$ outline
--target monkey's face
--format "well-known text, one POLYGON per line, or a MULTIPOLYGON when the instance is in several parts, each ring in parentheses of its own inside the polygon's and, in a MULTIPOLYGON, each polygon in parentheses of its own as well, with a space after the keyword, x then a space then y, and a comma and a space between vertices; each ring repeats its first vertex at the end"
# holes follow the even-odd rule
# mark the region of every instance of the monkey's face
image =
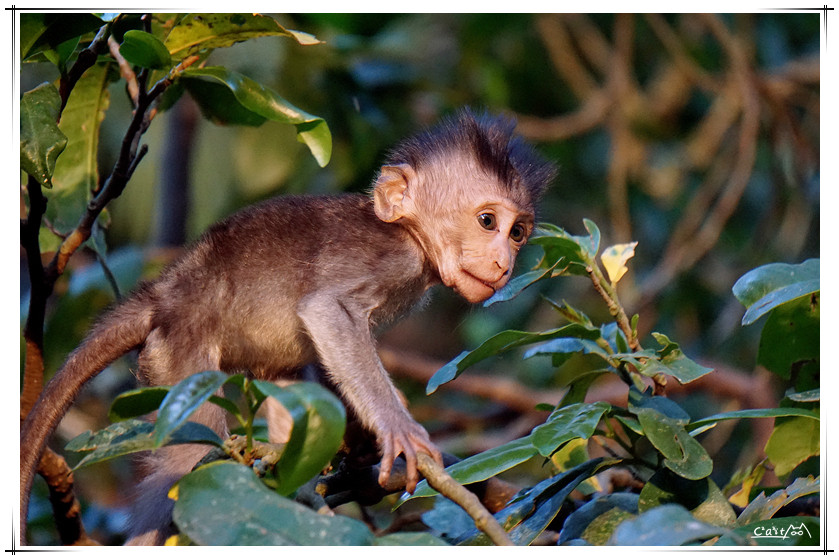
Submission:
POLYGON ((457 225, 448 234, 439 254, 440 260, 436 263, 442 282, 455 290, 471 303, 483 302, 505 285, 510 279, 518 252, 526 242, 533 228, 534 218, 531 213, 523 211, 507 199, 491 199, 459 215, 456 220, 457 225))
POLYGON ((374 189, 375 212, 382 221, 399 223, 413 234, 420 244, 425 255, 434 265, 443 284, 454 289, 471 303, 484 302, 507 283, 512 273, 516 256, 533 229, 534 217, 532 210, 522 208, 504 195, 505 187, 487 182, 487 175, 478 171, 475 162, 468 160, 455 166, 426 170, 422 177, 408 164, 383 167, 374 189))

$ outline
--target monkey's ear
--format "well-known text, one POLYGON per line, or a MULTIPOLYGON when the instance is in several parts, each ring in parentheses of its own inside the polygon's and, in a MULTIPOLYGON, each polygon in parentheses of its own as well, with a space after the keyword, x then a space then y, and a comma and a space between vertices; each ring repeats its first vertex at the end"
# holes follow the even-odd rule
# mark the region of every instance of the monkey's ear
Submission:
POLYGON ((384 222, 394 222, 410 214, 413 207, 413 201, 411 195, 412 187, 417 179, 416 173, 409 164, 399 164, 394 166, 383 166, 374 187, 373 193, 375 213, 384 222))

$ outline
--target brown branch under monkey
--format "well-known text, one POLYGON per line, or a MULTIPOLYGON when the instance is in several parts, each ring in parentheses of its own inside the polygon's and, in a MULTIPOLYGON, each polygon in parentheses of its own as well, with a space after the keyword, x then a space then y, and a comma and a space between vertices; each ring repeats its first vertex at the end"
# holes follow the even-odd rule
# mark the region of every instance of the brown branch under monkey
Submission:
MULTIPOLYGON (((391 152, 372 187, 372 196, 360 194, 280 197, 245 209, 214 226, 157 279, 141 286, 132 296, 103 316, 50 382, 22 426, 21 438, 21 541, 25 536, 25 522, 34 474, 48 438, 86 382, 127 351, 138 350, 139 380, 150 385, 172 385, 198 371, 245 372, 260 380, 294 379, 306 364, 318 362, 364 427, 375 435, 381 458, 379 482, 386 484, 395 458, 402 454, 407 464, 407 491, 413 491, 418 481, 417 454, 424 453, 441 463, 441 454, 426 432, 407 412, 376 353, 373 330, 408 312, 432 285, 443 282, 471 302, 484 301, 508 282, 518 253, 534 227, 536 202, 555 175, 555 169, 515 134, 512 120, 464 110, 436 127, 404 141, 391 152)), ((207 446, 182 445, 163 448, 144 458, 147 475, 139 484, 130 525, 129 544, 161 544, 172 533, 169 488, 204 456, 207 446)), ((223 410, 204 404, 192 418, 227 436, 223 410)))

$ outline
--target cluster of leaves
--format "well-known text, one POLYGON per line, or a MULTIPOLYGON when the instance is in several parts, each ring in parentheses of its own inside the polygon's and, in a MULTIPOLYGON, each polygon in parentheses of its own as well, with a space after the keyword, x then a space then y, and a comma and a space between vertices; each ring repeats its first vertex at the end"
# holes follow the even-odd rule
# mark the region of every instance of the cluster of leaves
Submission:
MULTIPOLYGON (((40 238, 42 251, 54 251, 78 222, 93 194, 99 190, 98 161, 100 125, 110 104, 109 86, 124 76, 135 108, 148 98, 156 104, 142 126, 147 126, 154 113, 169 108, 187 91, 199 105, 205 117, 216 123, 257 126, 268 120, 294 125, 299 142, 305 143, 318 163, 324 167, 331 157, 332 137, 325 120, 299 109, 271 89, 227 67, 203 65, 213 50, 258 37, 290 37, 303 46, 321 42, 309 34, 284 28, 271 17, 254 14, 156 14, 145 17, 138 14, 51 14, 25 13, 21 15, 21 55, 23 62, 53 62, 62 76, 56 84, 46 83, 23 94, 21 102, 21 169, 48 189, 50 203, 40 238), (81 75, 74 75, 80 58, 94 58, 81 75)), ((104 256, 104 235, 94 235, 91 247, 104 256)))
POLYGON ((378 538, 362 522, 343 516, 323 516, 292 499, 300 487, 318 475, 330 462, 340 447, 346 423, 344 406, 330 391, 315 383, 301 383, 282 388, 272 383, 214 371, 205 371, 193 375, 172 387, 159 386, 138 389, 120 395, 112 404, 109 416, 114 423, 103 430, 81 434, 66 444, 67 450, 86 454, 76 468, 132 453, 155 450, 165 446, 193 443, 204 444, 214 448, 194 471, 181 479, 169 494, 176 500, 173 518, 181 533, 170 539, 170 544, 235 545, 287 545, 436 544, 438 539, 426 534, 407 534, 378 538), (281 445, 267 444, 258 432, 257 411, 269 398, 278 401, 290 414, 293 424, 288 442, 281 445), (221 407, 239 422, 237 433, 225 441, 204 425, 187 420, 205 402, 221 407), (157 414, 154 422, 137 419, 155 410, 157 414), (225 397, 216 394, 223 389, 225 397))
POLYGON ((798 265, 775 263, 758 267, 740 278, 733 288, 734 295, 747 309, 742 321, 743 325, 751 325, 765 316, 756 362, 783 379, 788 388, 780 404, 797 410, 808 411, 808 415, 779 417, 765 449, 768 460, 774 465, 776 475, 782 479, 788 476, 798 465, 820 453, 820 425, 819 420, 820 386, 819 340, 820 302, 820 259, 809 259, 798 265))
MULTIPOLYGON (((766 467, 763 462, 741 477, 742 489, 729 500, 711 478, 714 462, 695 436, 726 420, 773 417, 778 424, 766 452, 781 475, 814 453, 788 444, 788 423, 814 425, 818 435, 818 389, 786 395, 797 406, 733 411, 693 420, 675 401, 653 393, 644 378, 659 379, 663 373, 685 384, 712 371, 692 361, 665 335, 653 335, 660 348, 646 351, 637 341, 634 318, 621 328, 618 322, 596 327, 586 315, 566 304, 553 305, 570 324, 544 332, 503 331, 476 349, 462 354, 440 370, 429 383, 429 393, 482 359, 525 345, 533 345, 524 356, 550 355, 569 391, 544 422, 524 437, 463 460, 447 470, 461 485, 484 481, 537 456, 551 461, 559 473, 519 493, 496 517, 516 545, 530 544, 551 524, 574 489, 591 497, 565 520, 558 539, 561 544, 677 545, 710 541, 720 545, 777 544, 776 540, 758 538, 767 534, 789 534, 782 544, 814 544, 819 538, 818 518, 772 518, 782 507, 799 497, 819 492, 819 478, 799 478, 768 496, 755 490, 766 467), (612 373, 628 383, 628 407, 584 400, 593 379, 612 373), (629 469, 644 483, 640 493, 621 492, 599 495, 593 475, 617 465, 629 469), (588 443, 593 439, 612 450, 612 457, 589 458, 588 443), (591 356, 590 369, 562 368, 576 355, 591 356)), ((359 522, 339 516, 325 518, 286 498, 327 462, 340 440, 343 418, 332 401, 311 385, 281 390, 272 385, 236 376, 227 380, 248 395, 246 414, 237 413, 233 403, 212 395, 226 380, 220 372, 204 372, 173 388, 142 389, 117 399, 112 410, 116 419, 150 412, 163 399, 156 426, 127 419, 98 434, 82 436, 70 444, 74 450, 92 451, 81 464, 127 452, 190 441, 223 445, 184 420, 201 403, 209 399, 234 414, 251 434, 255 408, 268 396, 278 399, 295 417, 293 435, 275 466, 260 482, 253 470, 264 472, 265 467, 219 462, 198 468, 178 484, 175 521, 182 532, 181 541, 209 544, 325 544, 323 533, 331 544, 382 544, 359 522)), ((554 226, 543 226, 532 242, 545 248, 545 257, 536 269, 517 278, 499 298, 508 298, 541 278, 573 274, 590 276, 620 316, 615 288, 635 245, 605 249, 604 273, 597 264, 599 233, 595 224, 586 221, 587 236, 575 237, 554 226)), ((735 288, 736 295, 749 306, 745 322, 773 309, 788 326, 784 308, 818 292, 818 262, 808 262, 798 267, 780 267, 789 281, 784 282, 775 265, 751 272, 735 288)), ((462 510, 441 496, 423 517, 432 534, 401 534, 386 538, 388 544, 489 544, 488 539, 462 510)), ((404 495, 397 504, 437 494, 423 480, 413 495, 404 495)), ((779 327, 769 321, 764 332, 779 327)))
MULTIPOLYGON (((565 303, 549 302, 569 324, 543 332, 504 331, 492 337, 471 352, 465 352, 438 371, 428 384, 429 393, 481 360, 529 344, 524 358, 549 355, 567 392, 545 422, 524 437, 462 461, 448 470, 461 484, 485 480, 536 456, 551 460, 561 473, 524 491, 496 516, 517 544, 528 544, 553 520, 566 497, 575 489, 591 494, 581 483, 600 470, 618 465, 629 468, 644 484, 640 494, 624 493, 596 496, 566 519, 560 534, 559 543, 678 545, 714 540, 717 544, 818 544, 818 518, 771 519, 780 507, 801 496, 819 492, 819 478, 800 478, 766 498, 763 491, 749 501, 766 468, 763 462, 741 477, 742 489, 730 502, 712 479, 713 460, 695 437, 725 420, 773 417, 777 424, 765 452, 782 479, 807 458, 818 454, 819 431, 818 390, 810 385, 818 376, 818 261, 808 261, 799 266, 769 265, 745 275, 733 290, 747 308, 744 325, 772 311, 764 330, 759 362, 788 379, 791 371, 798 372, 796 389, 790 390, 779 408, 731 411, 693 420, 675 401, 654 393, 662 390, 663 374, 686 384, 712 371, 687 358, 677 344, 658 332, 652 335, 660 348, 653 350, 641 349, 635 328, 637 317, 626 319, 615 289, 636 246, 632 244, 609 247, 599 256, 606 274, 597 263, 601 235, 594 222, 584 221, 588 236, 574 236, 555 226, 545 224, 530 241, 544 249, 544 257, 535 269, 514 279, 493 301, 508 299, 535 282, 554 276, 577 275, 589 277, 617 320, 597 327, 585 314, 565 303), (588 388, 597 377, 617 374, 628 386, 628 406, 624 408, 602 402, 584 403, 588 388), (808 529, 785 541, 754 538, 763 530, 785 531, 804 522, 808 529), (612 459, 588 459, 588 442, 595 438, 612 452, 612 459), (778 336, 789 342, 777 345, 778 336), (738 517, 733 506, 743 508, 738 517)), ((483 541, 465 519, 457 532, 445 527, 447 514, 426 514, 426 522, 458 544, 483 541)), ((433 495, 433 491, 421 484, 414 497, 433 495)), ((442 499, 435 509, 450 512, 442 499)))

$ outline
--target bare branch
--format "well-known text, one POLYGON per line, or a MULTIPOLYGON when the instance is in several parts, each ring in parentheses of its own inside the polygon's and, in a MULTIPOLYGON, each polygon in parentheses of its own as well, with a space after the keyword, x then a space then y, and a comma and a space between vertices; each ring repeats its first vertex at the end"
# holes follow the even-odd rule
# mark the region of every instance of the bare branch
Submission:
POLYGON ((426 479, 430 486, 457 504, 467 512, 475 522, 477 528, 485 533, 495 545, 515 546, 513 542, 498 522, 481 503, 476 496, 456 481, 431 457, 423 452, 417 453, 418 469, 426 479))
POLYGON ((63 457, 48 448, 44 452, 39 464, 38 471, 47 483, 49 490, 49 498, 52 505, 56 525, 62 544, 80 546, 97 545, 101 544, 87 536, 81 518, 81 507, 73 491, 74 479, 73 474, 63 457))

